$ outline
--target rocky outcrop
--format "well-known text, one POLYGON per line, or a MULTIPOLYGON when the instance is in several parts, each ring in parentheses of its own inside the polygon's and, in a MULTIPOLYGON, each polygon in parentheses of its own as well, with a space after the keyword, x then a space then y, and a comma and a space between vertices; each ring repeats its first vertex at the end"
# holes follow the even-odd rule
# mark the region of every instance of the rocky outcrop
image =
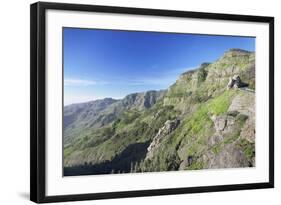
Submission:
POLYGON ((243 150, 239 148, 234 144, 227 144, 216 154, 214 155, 212 151, 209 151, 205 156, 205 160, 209 162, 207 168, 214 168, 212 169, 219 168, 235 168, 248 167, 251 165, 243 152, 243 150))
POLYGON ((194 156, 189 156, 185 158, 181 163, 179 169, 182 170, 186 167, 187 167, 191 166, 194 160, 194 156))
POLYGON ((227 116, 223 115, 217 117, 216 116, 212 116, 211 119, 213 120, 215 127, 216 130, 219 131, 223 131, 227 124, 227 116))
MULTIPOLYGON (((64 153, 64 165, 77 165, 91 162, 97 164, 108 165, 109 161, 114 163, 118 158, 118 163, 129 162, 132 172, 145 172, 179 170, 190 170, 214 168, 223 168, 248 167, 255 166, 255 53, 232 48, 215 62, 202 64, 198 69, 190 70, 180 75, 177 81, 165 91, 152 91, 131 94, 115 102, 108 100, 105 107, 101 106, 99 111, 94 113, 95 107, 84 109, 85 104, 72 107, 69 112, 65 112, 65 124, 64 137, 77 137, 77 140, 67 141, 72 146, 65 146, 64 153), (249 84, 248 88, 242 89, 242 81, 249 84), (226 90, 227 83, 231 89, 226 90), (139 146, 141 151, 137 150, 139 146)), ((120 168, 121 172, 128 172, 128 168, 120 168)))
POLYGON ((216 130, 215 134, 210 137, 208 141, 209 151, 203 156, 203 160, 206 168, 224 168, 247 167, 254 166, 255 162, 252 156, 247 156, 247 152, 251 152, 254 150, 245 150, 254 145, 255 139, 255 116, 254 112, 255 108, 255 103, 254 94, 250 93, 242 93, 242 92, 234 98, 229 108, 227 113, 219 116, 212 116, 211 119, 213 120, 214 126, 216 130), (247 143, 247 147, 240 145, 247 143))
POLYGON ((147 152, 146 159, 149 159, 153 157, 154 150, 156 150, 158 146, 161 142, 164 137, 170 134, 177 128, 180 123, 180 120, 178 119, 174 119, 176 120, 167 120, 164 125, 164 126, 160 128, 158 132, 153 139, 153 140, 147 149, 147 152))
POLYGON ((147 109, 153 106, 157 101, 163 97, 166 91, 165 90, 162 90, 158 91, 150 91, 139 93, 135 93, 127 95, 124 99, 121 100, 122 105, 126 107, 128 109, 134 108, 139 109, 147 109))
POLYGON ((234 76, 229 78, 229 81, 227 85, 227 89, 231 89, 232 88, 236 89, 238 88, 247 87, 248 85, 247 83, 243 82, 242 81, 239 75, 234 75, 234 76))
POLYGON ((254 86, 254 82, 252 82, 255 76, 249 75, 248 71, 253 70, 254 70, 255 66, 255 55, 254 53, 239 49, 232 49, 226 52, 225 52, 223 56, 215 62, 208 67, 208 75, 206 80, 213 83, 213 85, 216 85, 216 88, 222 87, 226 88, 225 87, 228 83, 230 78, 232 79, 233 77, 238 75, 242 81, 249 83, 249 86, 253 87, 254 86))
POLYGON ((248 116, 248 119, 247 119, 243 128, 241 131, 240 136, 250 142, 254 143, 255 141, 255 94, 250 92, 243 92, 243 94, 239 95, 238 95, 233 99, 232 103, 229 108, 229 111, 236 111, 240 112, 240 113, 248 116))
POLYGON ((239 131, 239 127, 237 127, 237 120, 236 118, 238 114, 236 112, 234 117, 233 115, 228 113, 229 114, 225 114, 218 116, 212 116, 211 118, 213 121, 216 132, 210 137, 208 141, 208 145, 211 147, 216 145, 223 141, 227 136, 232 134, 235 131, 239 131))

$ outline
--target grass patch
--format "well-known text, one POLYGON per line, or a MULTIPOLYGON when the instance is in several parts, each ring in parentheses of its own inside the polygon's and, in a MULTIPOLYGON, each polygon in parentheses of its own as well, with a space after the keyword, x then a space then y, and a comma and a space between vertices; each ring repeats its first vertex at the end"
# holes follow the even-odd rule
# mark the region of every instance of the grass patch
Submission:
POLYGON ((64 148, 64 158, 68 157, 73 151, 73 150, 72 146, 68 146, 70 147, 64 148))
POLYGON ((184 169, 187 170, 200 170, 204 168, 204 162, 201 160, 196 160, 196 161, 191 164, 191 165, 184 169))
POLYGON ((212 149, 211 149, 214 154, 218 154, 221 150, 221 144, 218 144, 214 146, 213 145, 212 149))
POLYGON ((227 91, 226 91, 222 94, 219 96, 215 98, 208 104, 208 108, 212 114, 216 115, 220 115, 221 114, 226 113, 232 101, 232 99, 235 93, 235 91, 229 90, 227 91))
POLYGON ((202 104, 203 105, 200 105, 195 113, 194 112, 191 118, 188 122, 188 126, 190 126, 192 134, 196 134, 200 132, 202 130, 206 123, 211 121, 211 120, 208 115, 208 107, 202 104))

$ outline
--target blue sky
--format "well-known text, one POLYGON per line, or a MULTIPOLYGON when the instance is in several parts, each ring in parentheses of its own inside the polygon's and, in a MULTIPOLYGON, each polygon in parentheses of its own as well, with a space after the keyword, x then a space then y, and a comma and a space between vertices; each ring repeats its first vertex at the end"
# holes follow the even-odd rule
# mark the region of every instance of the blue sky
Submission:
POLYGON ((64 105, 109 97, 120 99, 131 93, 144 91, 165 89, 175 82, 179 75, 184 72, 195 68, 204 62, 213 62, 219 58, 224 52, 232 48, 238 48, 251 51, 255 51, 255 38, 245 37, 219 36, 191 34, 177 34, 169 33, 147 32, 120 31, 89 29, 64 28, 63 32, 64 38, 64 105))

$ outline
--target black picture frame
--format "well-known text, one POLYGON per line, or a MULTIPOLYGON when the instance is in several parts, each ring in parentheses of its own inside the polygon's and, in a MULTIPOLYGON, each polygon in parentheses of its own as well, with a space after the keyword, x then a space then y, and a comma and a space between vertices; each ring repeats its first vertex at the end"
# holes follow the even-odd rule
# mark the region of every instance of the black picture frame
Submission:
POLYGON ((180 194, 204 192, 211 192, 252 189, 269 188, 274 188, 274 18, 262 16, 236 15, 212 13, 193 12, 181 11, 148 9, 89 5, 75 4, 55 3, 39 2, 31 5, 30 10, 30 200, 39 203, 84 200, 91 200, 117 198, 161 195, 180 194), (160 189, 156 190, 125 191, 119 192, 95 193, 67 195, 46 196, 46 172, 45 161, 46 155, 45 151, 46 139, 45 117, 46 111, 46 95, 45 90, 46 86, 45 75, 46 72, 45 67, 46 61, 45 57, 46 13, 47 9, 74 11, 131 14, 154 16, 163 16, 187 18, 225 20, 253 22, 263 22, 269 25, 269 110, 269 182, 243 184, 181 188, 160 189))

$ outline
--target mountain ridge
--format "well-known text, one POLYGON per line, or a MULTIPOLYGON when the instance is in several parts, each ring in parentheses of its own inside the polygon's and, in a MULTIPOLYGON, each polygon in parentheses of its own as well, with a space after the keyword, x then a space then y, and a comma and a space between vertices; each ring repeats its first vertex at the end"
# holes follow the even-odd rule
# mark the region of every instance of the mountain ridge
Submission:
POLYGON ((168 89, 161 92, 151 91, 146 95, 145 93, 128 95, 124 98, 108 105, 105 109, 101 109, 97 118, 91 118, 90 125, 79 129, 66 129, 64 153, 64 175, 75 175, 138 172, 223 168, 248 167, 255 166, 255 152, 254 148, 255 142, 254 138, 255 128, 254 114, 251 110, 255 105, 254 93, 243 91, 239 89, 227 89, 228 80, 236 75, 240 76, 250 89, 255 90, 255 53, 239 49, 231 49, 223 54, 219 59, 212 63, 203 63, 196 69, 182 73, 176 81, 168 89), (69 133, 76 137, 70 140, 66 138, 69 133))
POLYGON ((126 110, 133 109, 147 109, 154 105, 157 100, 163 97, 165 90, 154 91, 156 90, 150 90, 150 91, 128 94, 124 98, 119 100, 111 98, 106 98, 87 102, 83 103, 79 103, 70 105, 64 107, 64 124, 65 136, 64 134, 65 143, 67 143, 73 139, 72 135, 75 135, 83 129, 87 128, 89 124, 92 127, 98 128, 112 122, 114 120, 126 110), (71 128, 71 133, 69 128, 73 124, 81 126, 77 131, 71 128), (75 115, 79 115, 74 118, 71 113, 69 114, 71 109, 76 111, 75 115), (85 125, 81 125, 82 121, 84 124, 85 125), (78 120, 79 122, 74 123, 78 120), (88 121, 85 123, 83 121, 88 121))

